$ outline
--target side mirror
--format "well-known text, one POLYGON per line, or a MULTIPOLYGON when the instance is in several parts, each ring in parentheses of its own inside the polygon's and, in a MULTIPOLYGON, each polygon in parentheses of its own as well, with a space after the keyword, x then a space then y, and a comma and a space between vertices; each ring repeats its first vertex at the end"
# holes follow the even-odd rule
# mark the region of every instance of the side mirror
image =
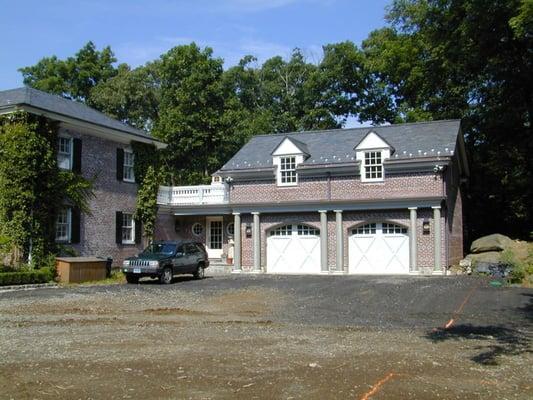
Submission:
POLYGON ((177 258, 182 257, 183 257, 184 253, 182 252, 176 252, 175 255, 177 258))

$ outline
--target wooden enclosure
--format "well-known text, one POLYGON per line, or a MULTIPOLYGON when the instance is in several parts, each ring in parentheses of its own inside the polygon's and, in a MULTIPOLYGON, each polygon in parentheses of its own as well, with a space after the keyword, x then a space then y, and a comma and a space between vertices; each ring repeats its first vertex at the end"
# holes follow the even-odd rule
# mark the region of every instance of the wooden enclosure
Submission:
POLYGON ((76 283, 101 280, 106 278, 107 272, 106 267, 107 261, 104 259, 93 257, 60 257, 56 259, 57 272, 60 282, 69 283, 76 283))

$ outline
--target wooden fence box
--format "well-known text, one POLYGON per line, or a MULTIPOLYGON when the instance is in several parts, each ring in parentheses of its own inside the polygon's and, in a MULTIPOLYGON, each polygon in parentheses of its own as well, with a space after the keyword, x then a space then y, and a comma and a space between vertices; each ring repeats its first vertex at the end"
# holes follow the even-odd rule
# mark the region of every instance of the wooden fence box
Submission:
POLYGON ((106 267, 107 261, 104 259, 93 257, 58 257, 56 261, 57 272, 60 282, 71 283, 77 283, 89 281, 95 281, 105 279, 107 275, 107 269, 106 267))

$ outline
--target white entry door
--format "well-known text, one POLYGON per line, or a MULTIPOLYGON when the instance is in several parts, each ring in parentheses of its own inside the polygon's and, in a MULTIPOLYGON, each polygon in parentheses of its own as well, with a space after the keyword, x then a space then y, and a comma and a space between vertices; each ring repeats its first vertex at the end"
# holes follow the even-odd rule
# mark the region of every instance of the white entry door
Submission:
POLYGON ((406 228, 396 224, 388 223, 370 223, 356 228, 352 230, 349 240, 349 273, 354 274, 405 274, 409 273, 409 237, 406 228))
POLYGON ((206 220, 207 229, 206 230, 206 247, 208 254, 208 258, 221 258, 222 253, 223 233, 223 221, 222 217, 208 217, 206 220))
POLYGON ((307 274, 320 273, 320 233, 318 229, 302 224, 288 224, 269 231, 267 238, 267 273, 302 274, 307 274))

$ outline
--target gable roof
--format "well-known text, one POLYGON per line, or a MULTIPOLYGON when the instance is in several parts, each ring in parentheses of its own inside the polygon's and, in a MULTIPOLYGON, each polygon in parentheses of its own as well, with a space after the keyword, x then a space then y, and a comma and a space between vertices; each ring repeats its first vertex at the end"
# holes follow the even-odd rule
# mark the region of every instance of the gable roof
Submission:
POLYGON ((359 146, 363 145, 362 144, 369 135, 373 134, 379 138, 382 141, 390 148, 391 152, 391 155, 395 150, 395 148, 382 137, 377 133, 376 133, 374 129, 370 129, 361 139, 354 147, 354 150, 357 150, 359 146))
POLYGON ((285 135, 272 151, 270 154, 273 155, 276 151, 283 143, 286 140, 288 140, 298 148, 303 154, 307 156, 309 155, 309 151, 306 144, 292 137, 286 136, 285 135))
POLYGON ((437 121, 423 122, 381 126, 344 129, 323 130, 254 136, 219 171, 241 170, 273 167, 272 150, 286 137, 299 142, 305 145, 309 156, 302 165, 335 164, 340 164, 348 162, 356 162, 354 149, 371 130, 396 149, 392 159, 401 159, 418 158, 434 156, 450 156, 455 152, 457 140, 460 130, 460 120, 443 120, 437 121))
POLYGON ((154 138, 146 132, 112 118, 107 115, 79 102, 71 100, 35 89, 27 87, 23 87, 15 89, 0 91, 0 112, 4 109, 9 109, 18 106, 29 106, 40 110, 50 112, 62 116, 67 117, 109 129, 129 134, 136 137, 162 143, 160 140, 154 138))

